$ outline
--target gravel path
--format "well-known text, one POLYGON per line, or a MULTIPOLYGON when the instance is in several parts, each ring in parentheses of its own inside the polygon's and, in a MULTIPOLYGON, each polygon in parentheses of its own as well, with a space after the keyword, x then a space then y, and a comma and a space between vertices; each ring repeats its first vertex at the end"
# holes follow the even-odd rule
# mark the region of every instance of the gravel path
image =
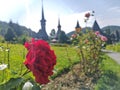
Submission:
POLYGON ((118 62, 119 65, 120 63, 120 53, 110 51, 106 50, 102 50, 107 53, 107 55, 113 59, 117 62, 118 62))

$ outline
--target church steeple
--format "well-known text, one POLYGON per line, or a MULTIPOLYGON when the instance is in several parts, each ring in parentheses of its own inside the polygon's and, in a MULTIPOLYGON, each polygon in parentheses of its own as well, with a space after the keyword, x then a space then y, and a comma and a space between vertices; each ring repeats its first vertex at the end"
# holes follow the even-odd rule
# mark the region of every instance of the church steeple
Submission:
POLYGON ((48 40, 49 39, 46 31, 46 21, 44 15, 43 2, 43 0, 42 1, 42 16, 41 14, 42 17, 40 21, 41 23, 41 28, 38 33, 38 37, 39 39, 48 40))
POLYGON ((46 21, 44 15, 43 2, 42 0, 42 17, 40 21, 41 23, 41 29, 43 30, 47 29, 45 28, 46 24, 46 21))
POLYGON ((78 20, 75 28, 80 28, 79 22, 78 20))
POLYGON ((61 30, 60 19, 58 19, 58 30, 61 30))
POLYGON ((43 3, 43 0, 42 1, 42 19, 40 20, 45 20, 44 15, 43 3))
POLYGON ((58 27, 57 25, 58 28, 56 36, 56 39, 58 39, 60 34, 61 34, 61 28, 60 21, 60 17, 58 20, 58 27))
POLYGON ((79 22, 78 20, 75 28, 75 30, 78 34, 81 30, 81 28, 79 22))

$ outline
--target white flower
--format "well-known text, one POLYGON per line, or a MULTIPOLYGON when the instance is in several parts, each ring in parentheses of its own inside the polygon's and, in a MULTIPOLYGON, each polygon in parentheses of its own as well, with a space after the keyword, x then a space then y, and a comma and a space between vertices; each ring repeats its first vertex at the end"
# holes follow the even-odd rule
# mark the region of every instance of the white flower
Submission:
POLYGON ((0 70, 5 70, 3 69, 7 68, 7 64, 1 64, 0 66, 0 70))
POLYGON ((81 48, 86 49, 86 47, 84 46, 81 48))
POLYGON ((10 50, 8 49, 4 50, 7 52, 10 50))
POLYGON ((27 81, 24 85, 22 89, 23 90, 32 90, 33 84, 31 82, 27 81))

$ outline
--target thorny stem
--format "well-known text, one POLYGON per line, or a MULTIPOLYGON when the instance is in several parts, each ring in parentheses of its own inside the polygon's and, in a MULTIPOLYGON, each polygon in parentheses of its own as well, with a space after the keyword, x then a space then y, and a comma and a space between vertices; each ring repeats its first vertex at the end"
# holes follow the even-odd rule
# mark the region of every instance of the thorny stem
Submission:
POLYGON ((72 71, 73 72, 71 59, 68 54, 68 48, 66 48, 66 52, 68 59, 68 60, 70 63, 70 68, 72 71))
POLYGON ((21 75, 23 68, 23 63, 21 63, 20 74, 21 75))
POLYGON ((81 47, 80 51, 82 59, 82 64, 84 65, 83 69, 85 70, 85 60, 84 55, 81 47))

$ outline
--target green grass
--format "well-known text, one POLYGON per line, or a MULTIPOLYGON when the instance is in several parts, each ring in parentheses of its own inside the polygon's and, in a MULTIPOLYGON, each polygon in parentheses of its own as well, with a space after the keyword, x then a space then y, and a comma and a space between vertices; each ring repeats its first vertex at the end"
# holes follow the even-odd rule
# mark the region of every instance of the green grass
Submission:
MULTIPOLYGON (((4 72, 8 74, 4 74, 4 77, 8 77, 6 78, 8 81, 9 78, 18 76, 19 75, 25 71, 26 69, 26 68, 23 63, 25 59, 25 55, 27 51, 26 50, 23 45, 17 44, 9 44, 1 43, 0 46, 4 47, 4 49, 0 51, 0 64, 5 63, 6 64, 11 67, 9 68, 11 69, 6 69, 4 72), (8 56, 8 52, 7 50, 6 52, 7 48, 9 48, 9 54, 10 55, 8 56), (8 62, 8 58, 9 57, 9 63, 8 65, 8 62)), ((2 70, 1 72, 0 70, 0 74, 3 74, 2 70)), ((3 77, 0 77, 0 83, 2 78, 3 77)))
POLYGON ((104 66, 103 65, 103 70, 111 70, 115 72, 119 73, 120 76, 120 66, 117 62, 113 60, 109 57, 106 55, 105 56, 105 60, 103 60, 104 66))
POLYGON ((116 52, 120 52, 120 43, 116 43, 118 44, 111 45, 107 45, 106 49, 109 50, 115 51, 116 52))
POLYGON ((70 67, 74 64, 78 62, 79 62, 79 57, 77 55, 75 48, 71 47, 64 47, 52 46, 53 51, 54 50, 57 57, 57 63, 55 67, 55 69, 56 73, 55 73, 54 77, 56 77, 56 75, 60 74, 67 70, 70 70, 70 67))
POLYGON ((104 58, 106 59, 103 60, 103 64, 104 64, 102 68, 104 72, 103 73, 102 77, 99 79, 97 84, 95 88, 95 90, 120 90, 120 84, 119 86, 120 82, 120 65, 118 64, 116 63, 118 62, 116 62, 107 56, 105 54, 104 58))

